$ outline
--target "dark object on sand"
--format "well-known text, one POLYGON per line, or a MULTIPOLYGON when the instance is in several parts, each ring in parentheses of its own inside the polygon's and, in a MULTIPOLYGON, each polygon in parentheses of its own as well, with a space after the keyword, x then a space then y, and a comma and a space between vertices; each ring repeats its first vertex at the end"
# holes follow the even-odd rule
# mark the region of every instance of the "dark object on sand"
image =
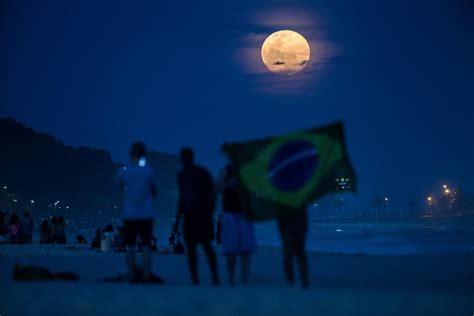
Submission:
POLYGON ((78 275, 72 272, 58 272, 54 273, 43 267, 36 265, 24 265, 17 262, 14 267, 12 272, 12 276, 13 280, 18 281, 48 281, 55 280, 72 281, 76 281, 80 279, 78 275))
MULTIPOLYGON (((136 267, 135 270, 137 274, 136 279, 137 280, 130 283, 145 284, 163 284, 166 282, 162 278, 152 273, 150 275, 149 279, 145 280, 143 280, 143 269, 140 267, 136 267)), ((102 281, 107 282, 129 282, 128 277, 128 273, 124 272, 126 273, 119 273, 118 275, 110 277, 106 277, 102 279, 102 281)))

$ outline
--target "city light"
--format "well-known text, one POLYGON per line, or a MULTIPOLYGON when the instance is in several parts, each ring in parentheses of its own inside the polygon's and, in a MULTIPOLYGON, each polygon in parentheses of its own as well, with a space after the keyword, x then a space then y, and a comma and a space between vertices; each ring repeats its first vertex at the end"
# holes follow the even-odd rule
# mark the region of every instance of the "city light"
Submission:
POLYGON ((30 201, 32 205, 33 204, 36 202, 33 200, 30 201))
POLYGON ((3 188, 5 191, 8 187, 7 186, 3 186, 3 188))
POLYGON ((14 204, 15 203, 19 201, 17 199, 13 199, 14 204))
POLYGON ((383 199, 387 202, 389 200, 388 197, 386 197, 383 199))

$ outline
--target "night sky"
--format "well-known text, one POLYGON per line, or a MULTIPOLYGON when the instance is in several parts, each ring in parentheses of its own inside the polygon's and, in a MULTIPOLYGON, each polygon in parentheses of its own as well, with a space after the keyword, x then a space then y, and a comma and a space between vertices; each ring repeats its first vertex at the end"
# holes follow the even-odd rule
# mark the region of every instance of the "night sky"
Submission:
POLYGON ((126 161, 130 143, 139 138, 155 150, 177 152, 184 144, 195 148, 198 161, 216 173, 225 161, 218 148, 224 142, 259 138, 317 126, 342 119, 345 123, 350 156, 359 175, 359 192, 352 203, 353 207, 366 206, 376 194, 389 196, 397 207, 404 207, 412 197, 422 200, 426 194, 446 183, 458 186, 470 195, 474 195, 474 140, 472 123, 474 116, 474 0, 418 1, 295 1, 129 1, 25 1, 3 0, 0 5, 0 116, 12 116, 37 130, 49 133, 72 145, 86 145, 110 150, 115 161, 126 161), (304 35, 311 45, 311 60, 303 72, 288 78, 268 72, 260 60, 260 48, 266 36, 280 29, 291 29, 304 35))

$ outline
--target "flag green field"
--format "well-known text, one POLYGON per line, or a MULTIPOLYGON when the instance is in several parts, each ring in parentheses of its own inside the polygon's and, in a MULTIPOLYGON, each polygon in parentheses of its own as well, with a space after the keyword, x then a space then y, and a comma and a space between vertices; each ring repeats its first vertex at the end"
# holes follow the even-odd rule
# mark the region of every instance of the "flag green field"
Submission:
POLYGON ((342 189, 353 192, 356 188, 356 175, 348 156, 346 147, 342 122, 337 122, 326 126, 259 140, 239 143, 227 143, 222 146, 222 150, 227 156, 238 176, 239 186, 239 196, 242 207, 246 210, 249 219, 257 221, 283 217, 307 207, 307 205, 327 193, 340 190, 340 179, 350 180, 351 186, 342 189))

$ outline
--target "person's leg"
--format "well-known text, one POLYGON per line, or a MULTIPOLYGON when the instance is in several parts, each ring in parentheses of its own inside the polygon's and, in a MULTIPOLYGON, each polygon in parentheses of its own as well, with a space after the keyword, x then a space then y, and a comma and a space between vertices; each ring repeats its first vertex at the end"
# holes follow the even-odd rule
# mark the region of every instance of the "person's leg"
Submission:
POLYGON ((283 246, 283 262, 284 270, 286 275, 287 283, 291 285, 295 284, 294 283, 293 262, 292 263, 293 255, 293 241, 292 234, 289 232, 282 230, 280 230, 281 237, 283 246))
POLYGON ((197 255, 196 248, 197 244, 196 241, 189 237, 185 240, 187 248, 187 252, 188 266, 190 271, 192 282, 195 285, 199 284, 199 280, 197 268, 197 255))
POLYGON ((140 222, 140 226, 139 228, 141 241, 143 246, 143 279, 147 281, 150 277, 151 271, 151 262, 152 258, 151 251, 151 242, 153 234, 153 220, 145 220, 140 222))
POLYGON ((242 284, 248 284, 249 277, 250 263, 250 253, 245 253, 241 254, 241 271, 242 275, 241 276, 242 284))
POLYGON ((128 268, 128 280, 130 281, 134 281, 136 278, 136 271, 135 256, 135 252, 134 247, 130 246, 127 246, 127 252, 126 261, 128 268))
POLYGON ((151 264, 152 260, 151 247, 149 246, 143 246, 143 278, 144 280, 148 280, 150 278, 151 272, 151 264))
POLYGON ((299 232, 295 234, 295 252, 297 259, 302 285, 305 288, 309 287, 309 282, 308 267, 307 258, 306 254, 305 247, 306 232, 304 230, 303 232, 299 232))
POLYGON ((216 255, 210 241, 205 241, 207 242, 202 243, 204 249, 207 257, 212 276, 212 281, 214 285, 219 285, 219 279, 217 269, 217 260, 216 255))
POLYGON ((227 264, 228 276, 229 284, 234 285, 235 285, 235 277, 236 259, 236 254, 228 254, 227 257, 227 264))
POLYGON ((135 223, 132 221, 124 221, 125 236, 125 240, 127 247, 126 264, 128 268, 128 281, 136 281, 136 273, 135 252, 136 234, 135 223))

